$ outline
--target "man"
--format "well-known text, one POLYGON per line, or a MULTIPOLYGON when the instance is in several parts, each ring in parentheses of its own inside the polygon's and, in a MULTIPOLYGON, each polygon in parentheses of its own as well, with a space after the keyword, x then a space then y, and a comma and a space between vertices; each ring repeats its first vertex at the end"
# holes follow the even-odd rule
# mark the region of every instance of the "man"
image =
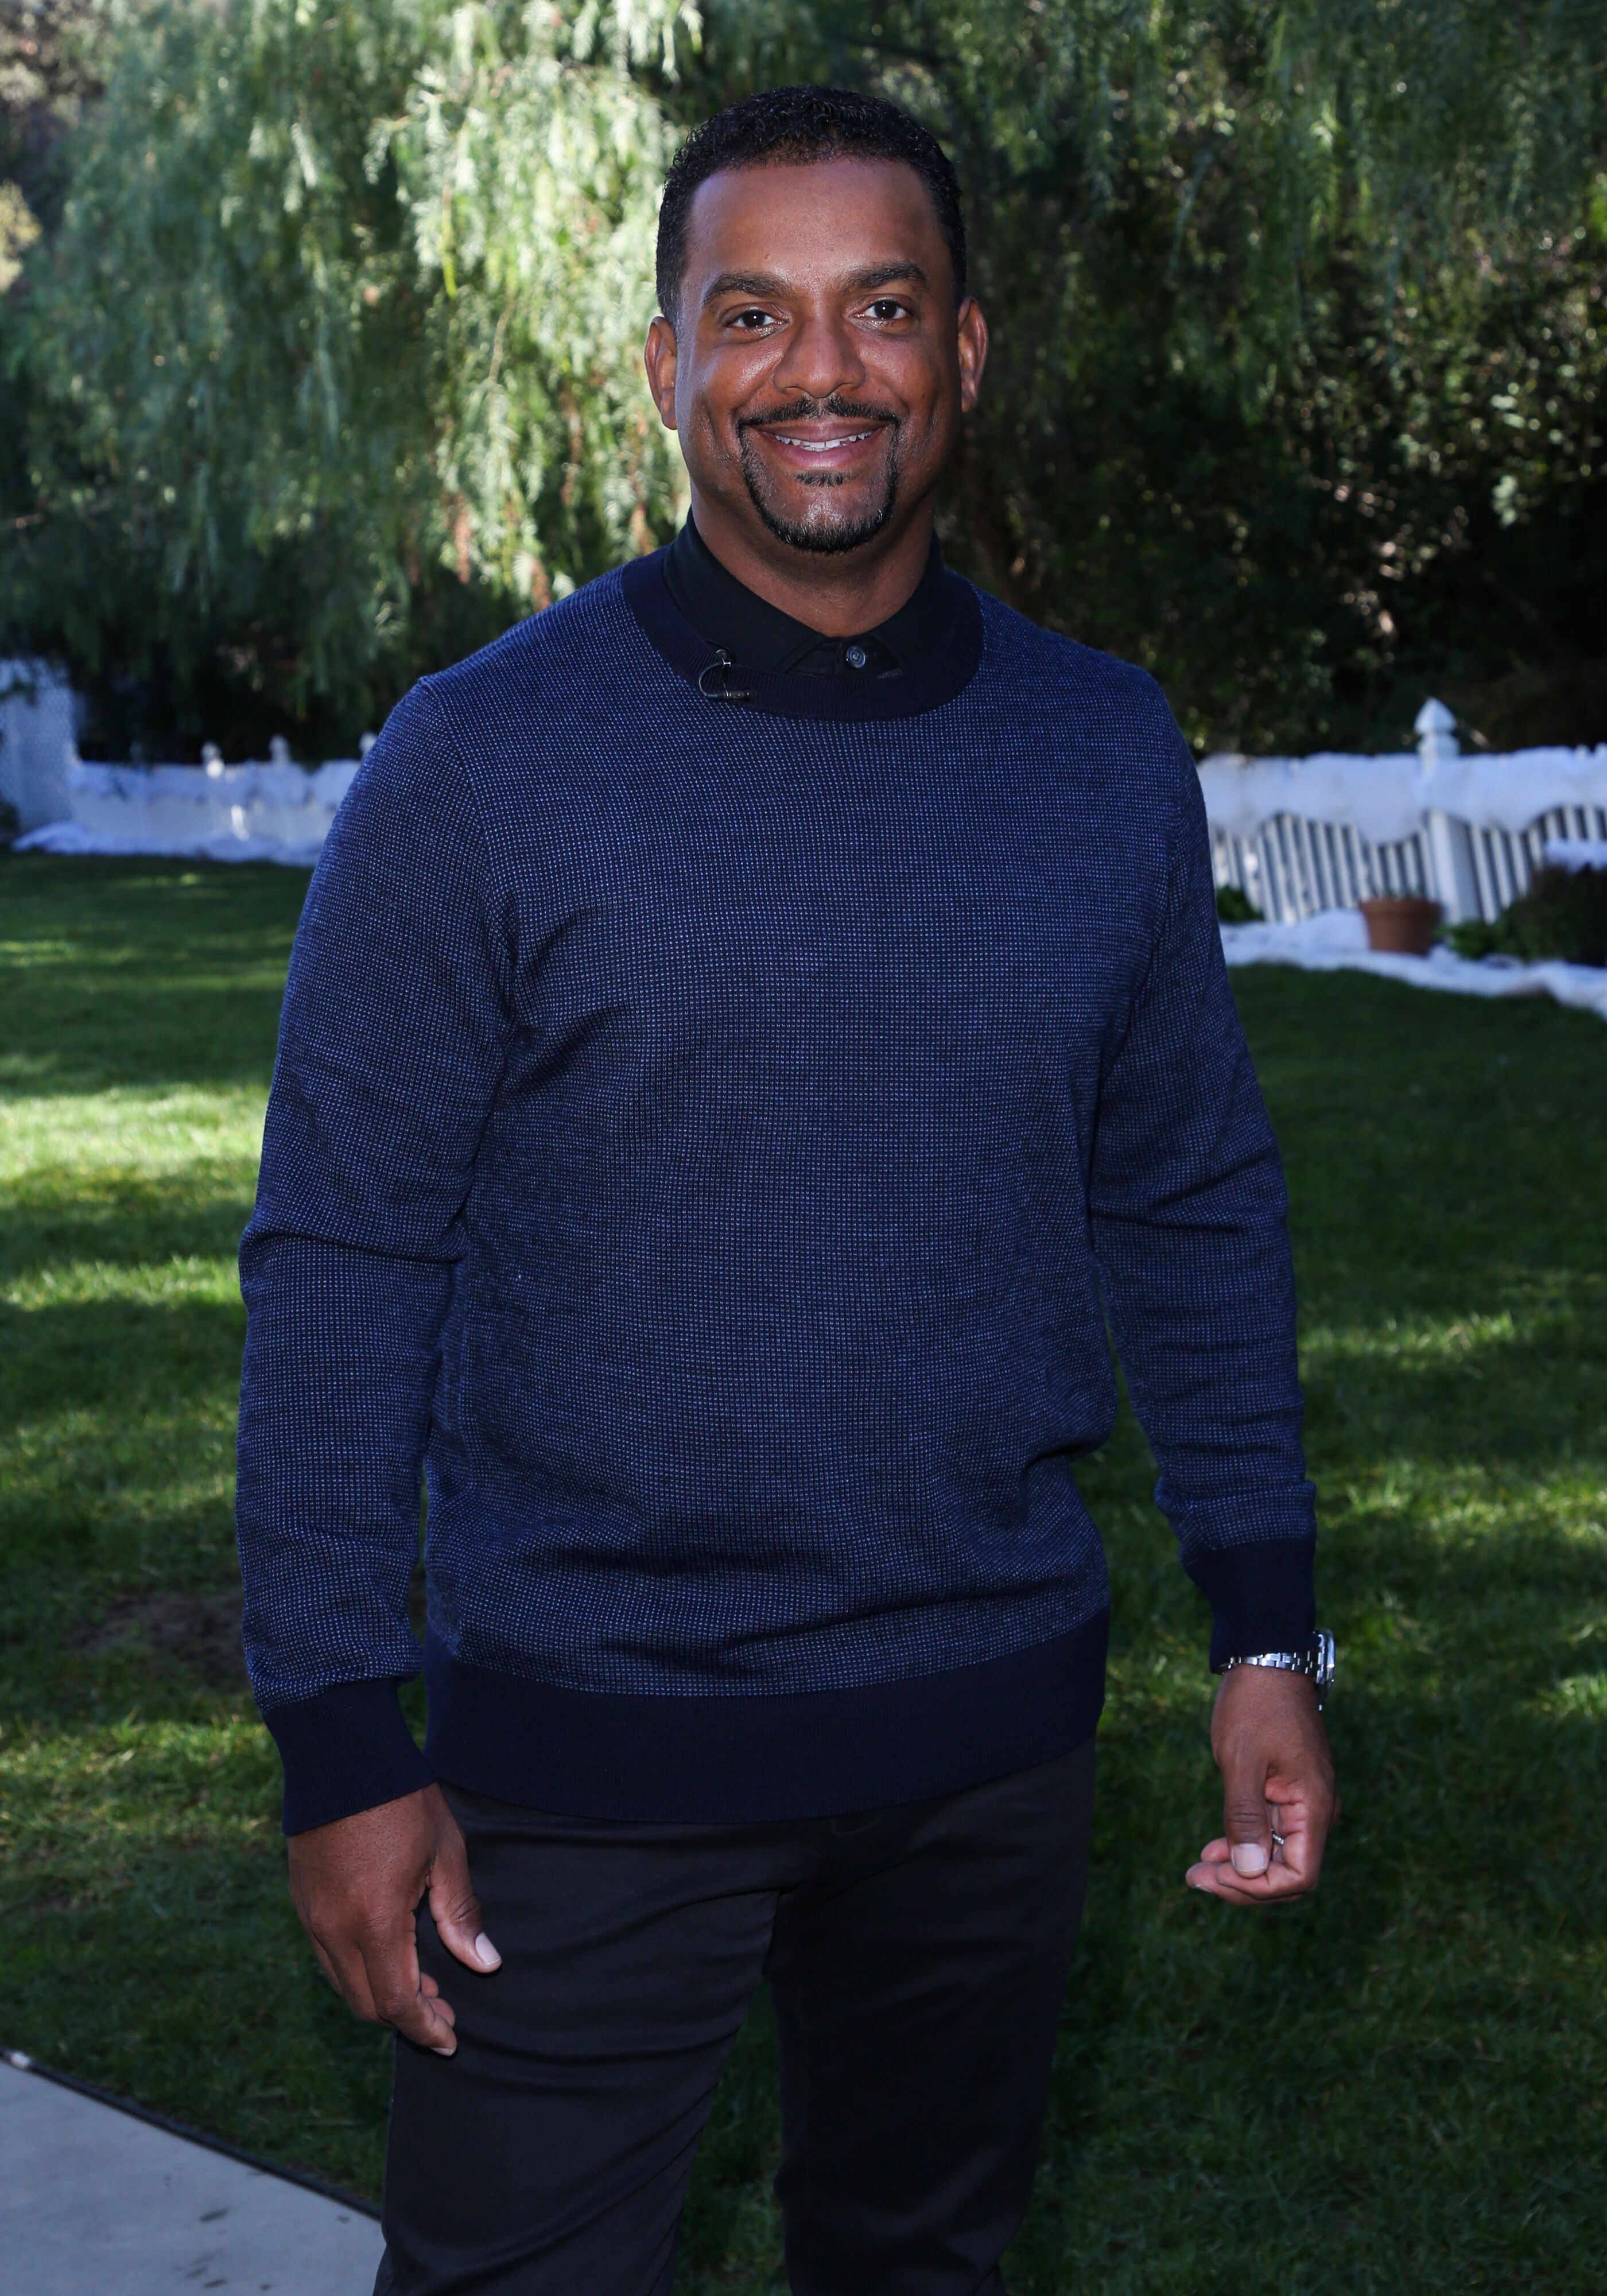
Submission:
POLYGON ((249 1315, 239 1513, 254 1685, 284 1759, 292 1893, 324 1970, 357 2012, 398 2030, 381 2289, 640 2296, 668 2288, 682 2194, 726 2053, 765 1977, 781 2038, 786 2268, 799 2296, 971 2296, 991 2289, 1027 2202, 1086 1866, 1107 1602, 1103 1559, 1071 1471, 1114 1420, 1107 1310, 1188 1567, 1216 1612, 1216 1710, 1227 1824, 1188 1879, 1241 1905, 1291 1898, 1316 1882, 1333 1796, 1313 1680, 1312 1495, 1303 1472, 1283 1180, 1222 966, 1201 801, 1189 754, 1147 676, 1032 627, 942 569, 931 504, 987 357, 952 169, 927 134, 891 107, 831 90, 756 95, 690 139, 667 184, 647 375, 691 473, 692 517, 671 549, 604 578, 404 701, 353 785, 315 878, 292 959, 256 1213, 242 1250, 249 1315), (424 1474, 428 1500, 427 1752, 405 1728, 394 1686, 420 1664, 406 1608, 424 1474))

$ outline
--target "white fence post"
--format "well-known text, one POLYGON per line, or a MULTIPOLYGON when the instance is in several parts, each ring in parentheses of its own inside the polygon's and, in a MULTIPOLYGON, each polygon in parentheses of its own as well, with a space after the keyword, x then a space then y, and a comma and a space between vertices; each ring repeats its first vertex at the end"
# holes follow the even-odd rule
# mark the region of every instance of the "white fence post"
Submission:
POLYGON ((70 809, 68 768, 75 758, 76 704, 67 680, 45 663, 25 660, 0 660, 0 796, 15 808, 24 832, 65 816, 70 809))
MULTIPOLYGON (((1479 917, 1481 910, 1469 824, 1431 806, 1425 816, 1426 845, 1432 880, 1431 893, 1442 903, 1447 921, 1454 922, 1479 917)), ((1452 711, 1432 697, 1425 702, 1414 721, 1423 781, 1431 788, 1440 765, 1455 760, 1460 754, 1452 711)))

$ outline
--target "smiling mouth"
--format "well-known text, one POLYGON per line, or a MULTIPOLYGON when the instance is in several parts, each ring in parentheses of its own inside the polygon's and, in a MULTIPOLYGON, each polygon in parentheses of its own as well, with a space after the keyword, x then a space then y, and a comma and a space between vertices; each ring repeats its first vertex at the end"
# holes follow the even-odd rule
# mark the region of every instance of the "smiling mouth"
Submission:
POLYGON ((824 439, 807 439, 773 430, 769 433, 778 443, 810 453, 827 453, 873 438, 881 425, 871 429, 845 434, 824 439))

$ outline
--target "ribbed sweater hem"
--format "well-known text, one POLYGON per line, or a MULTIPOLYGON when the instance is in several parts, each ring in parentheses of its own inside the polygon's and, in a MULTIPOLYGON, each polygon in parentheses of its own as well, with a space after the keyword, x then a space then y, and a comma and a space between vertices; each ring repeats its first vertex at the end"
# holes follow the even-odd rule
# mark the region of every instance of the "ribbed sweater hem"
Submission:
MULTIPOLYGON (((461 1663, 431 1638, 425 1651, 430 1727, 422 1754, 403 1719, 394 1681, 365 1679, 266 1710, 285 1770, 284 1831, 303 1832, 411 1792, 436 1776, 501 1800, 558 1814, 645 1820, 729 1823, 841 1814, 954 1791, 1055 1758, 1092 1734, 1103 1706, 1108 1614, 1103 1611, 1068 1634, 993 1661, 867 1687, 783 1695, 693 1697, 591 1693, 461 1663)), ((1213 1604, 1212 1665, 1218 1669, 1230 1656, 1299 1646, 1314 1625, 1313 1539, 1267 1539, 1190 1556, 1188 1571, 1213 1604)))
POLYGON ((890 1807, 963 1789, 1051 1760, 1092 1735, 1103 1706, 1109 1613, 1103 1611, 1066 1635, 1013 1654, 967 1668, 858 1688, 789 1694, 681 1697, 585 1693, 464 1665, 431 1643, 425 1652, 430 1714, 426 1756, 439 1777, 471 1792, 554 1814, 676 1823, 761 1823, 890 1807))

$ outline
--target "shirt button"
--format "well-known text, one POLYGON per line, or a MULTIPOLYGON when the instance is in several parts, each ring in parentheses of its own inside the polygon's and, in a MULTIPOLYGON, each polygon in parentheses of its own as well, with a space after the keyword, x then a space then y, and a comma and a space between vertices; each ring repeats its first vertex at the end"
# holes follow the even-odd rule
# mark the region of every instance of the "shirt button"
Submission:
POLYGON ((867 656, 865 648, 857 644, 848 646, 844 658, 850 668, 859 669, 865 666, 867 656))

